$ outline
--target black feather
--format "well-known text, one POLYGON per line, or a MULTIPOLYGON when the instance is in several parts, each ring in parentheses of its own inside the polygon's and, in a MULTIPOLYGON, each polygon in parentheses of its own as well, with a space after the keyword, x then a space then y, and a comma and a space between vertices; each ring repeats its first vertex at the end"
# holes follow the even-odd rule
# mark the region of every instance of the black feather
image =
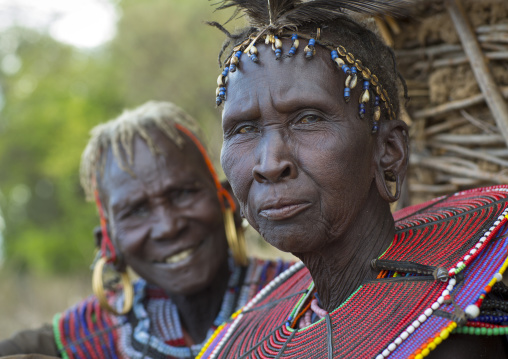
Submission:
POLYGON ((233 7, 237 7, 234 17, 241 13, 245 14, 248 18, 251 25, 259 29, 268 29, 272 31, 282 30, 282 28, 294 28, 307 23, 314 23, 318 24, 334 20, 343 16, 346 12, 374 16, 387 15, 398 16, 405 15, 410 5, 415 3, 415 0, 313 0, 309 1, 295 0, 224 0, 217 3, 219 10, 233 7))

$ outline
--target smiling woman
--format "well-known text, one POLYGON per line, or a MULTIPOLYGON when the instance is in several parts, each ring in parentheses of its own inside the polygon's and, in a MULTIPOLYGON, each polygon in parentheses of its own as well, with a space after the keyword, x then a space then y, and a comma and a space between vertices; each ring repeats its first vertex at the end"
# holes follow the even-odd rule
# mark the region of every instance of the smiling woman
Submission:
POLYGON ((242 251, 242 229, 235 225, 233 215, 236 205, 228 190, 228 183, 220 183, 206 152, 198 138, 199 128, 192 118, 172 103, 150 102, 132 111, 127 111, 116 119, 96 127, 82 158, 82 184, 89 199, 96 201, 102 225, 95 230, 96 240, 100 250, 96 258, 93 280, 94 295, 54 318, 54 324, 37 331, 19 333, 11 339, 0 343, 0 355, 28 353, 37 353, 76 358, 192 358, 202 349, 202 344, 222 322, 242 306, 269 281, 288 267, 288 263, 247 259, 242 251), (142 278, 132 285, 126 272, 128 266, 142 278), (118 278, 110 278, 110 271, 118 271, 123 286, 116 285, 118 278), (232 248, 229 255, 228 242, 232 248))

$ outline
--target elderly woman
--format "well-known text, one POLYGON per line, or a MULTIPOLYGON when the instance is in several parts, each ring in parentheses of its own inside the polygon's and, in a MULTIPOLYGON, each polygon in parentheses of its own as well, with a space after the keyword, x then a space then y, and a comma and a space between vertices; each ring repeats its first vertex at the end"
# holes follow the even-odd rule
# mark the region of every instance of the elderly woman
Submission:
POLYGON ((10 340, 0 344, 0 355, 27 353, 36 353, 72 358, 194 358, 204 342, 218 326, 276 275, 287 268, 287 263, 247 259, 242 251, 242 237, 238 238, 233 217, 235 202, 219 181, 203 146, 198 139, 199 127, 192 118, 171 103, 150 102, 132 111, 126 111, 116 119, 96 127, 82 157, 82 183, 88 198, 96 201, 101 222, 95 234, 101 249, 94 264, 93 287, 95 295, 54 318, 53 325, 34 332, 22 332, 10 340), (116 269, 123 285, 119 291, 106 294, 104 287, 116 269), (128 266, 142 278, 132 285, 125 271, 128 266), (232 254, 228 254, 228 241, 232 254))
POLYGON ((419 358, 425 357, 482 358, 505 357, 507 353, 500 336, 508 332, 500 323, 507 320, 505 302, 492 300, 493 293, 507 290, 499 282, 506 267, 508 187, 502 186, 459 193, 407 209, 392 216, 389 203, 397 200, 408 162, 407 126, 399 118, 397 84, 398 74, 390 51, 374 34, 344 15, 339 3, 347 10, 396 12, 398 1, 270 1, 223 1, 221 9, 237 3, 249 17, 250 25, 245 31, 232 35, 216 23, 228 35, 233 51, 224 63, 224 70, 218 79, 217 104, 223 104, 223 132, 222 165, 247 220, 270 243, 299 257, 301 261, 275 279, 226 324, 202 350, 199 358, 419 358), (394 192, 386 181, 396 182, 394 192))

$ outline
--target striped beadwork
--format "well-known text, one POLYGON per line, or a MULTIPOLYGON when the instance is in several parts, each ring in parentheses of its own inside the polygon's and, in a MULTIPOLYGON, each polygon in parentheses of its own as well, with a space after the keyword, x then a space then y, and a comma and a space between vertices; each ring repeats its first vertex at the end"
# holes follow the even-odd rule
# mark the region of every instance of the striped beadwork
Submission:
MULTIPOLYGON (((427 268, 444 269, 444 278, 440 275, 401 275, 373 280, 363 284, 340 306, 322 319, 301 328, 294 323, 308 300, 313 280, 304 265, 296 265, 280 276, 248 303, 244 310, 228 322, 198 358, 378 358, 424 358, 454 331, 462 331, 453 320, 454 310, 464 310, 469 303, 474 303, 485 289, 505 266, 508 240, 504 235, 504 223, 499 218, 508 207, 508 185, 487 188, 467 191, 444 197, 396 213, 396 233, 393 243, 378 260, 399 263, 401 268, 409 268, 416 263, 427 268), (478 249, 479 253, 462 268, 460 280, 453 274, 446 281, 446 272, 457 265, 483 237, 490 238, 478 249)), ((504 330, 494 324, 482 324, 482 328, 473 332, 498 333, 504 330)), ((468 326, 478 325, 468 322, 468 326)))

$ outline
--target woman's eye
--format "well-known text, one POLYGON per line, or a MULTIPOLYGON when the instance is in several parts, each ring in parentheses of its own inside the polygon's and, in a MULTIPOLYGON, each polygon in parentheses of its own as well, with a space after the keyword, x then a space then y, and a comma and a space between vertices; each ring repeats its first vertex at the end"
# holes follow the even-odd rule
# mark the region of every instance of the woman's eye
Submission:
POLYGON ((311 124, 316 123, 323 120, 322 119, 322 118, 318 116, 314 115, 307 115, 300 119, 297 123, 300 124, 311 124))
POLYGON ((147 206, 145 205, 141 205, 134 208, 127 212, 127 217, 144 217, 148 215, 149 214, 149 210, 147 206))
POLYGON ((243 126, 237 130, 237 133, 244 134, 251 133, 255 133, 260 131, 257 128, 257 127, 250 125, 245 125, 247 126, 243 126))

